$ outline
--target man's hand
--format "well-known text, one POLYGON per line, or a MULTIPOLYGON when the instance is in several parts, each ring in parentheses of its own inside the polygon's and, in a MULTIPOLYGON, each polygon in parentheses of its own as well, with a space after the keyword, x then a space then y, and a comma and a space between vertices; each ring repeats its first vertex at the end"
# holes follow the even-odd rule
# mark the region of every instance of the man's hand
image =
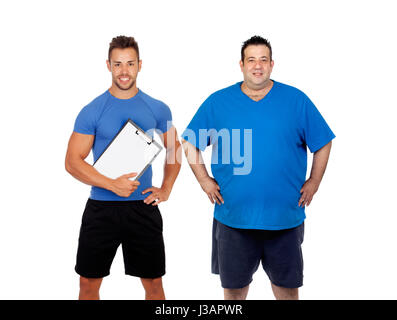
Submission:
POLYGON ((220 193, 220 188, 214 178, 208 176, 204 178, 199 180, 198 181, 202 188, 209 198, 212 204, 216 201, 218 205, 225 203, 220 193))
POLYGON ((301 195, 302 194, 300 199, 298 203, 299 206, 304 207, 305 205, 309 206, 312 200, 314 195, 317 191, 320 183, 316 181, 311 178, 309 178, 304 184, 300 191, 301 195))
POLYGON ((206 193, 212 204, 216 201, 218 205, 223 204, 224 201, 220 193, 220 188, 215 179, 209 176, 202 158, 200 150, 190 143, 184 140, 183 141, 183 145, 185 152, 187 160, 197 180, 200 184, 205 193, 206 193))
POLYGON ((320 149, 315 152, 313 156, 313 162, 310 177, 304 184, 299 192, 302 194, 300 199, 298 205, 303 207, 310 204, 314 195, 317 191, 319 187, 321 181, 326 168, 330 152, 332 141, 331 141, 320 149))
POLYGON ((164 201, 167 201, 169 197, 171 190, 164 188, 151 187, 143 191, 142 194, 145 194, 149 192, 153 192, 150 195, 145 198, 144 203, 149 204, 153 204, 151 205, 155 206, 164 201))
POLYGON ((118 178, 113 180, 111 184, 110 190, 119 196, 124 197, 128 197, 137 189, 141 182, 137 181, 132 181, 128 179, 134 177, 138 174, 136 173, 129 173, 131 174, 126 174, 121 176, 118 178))

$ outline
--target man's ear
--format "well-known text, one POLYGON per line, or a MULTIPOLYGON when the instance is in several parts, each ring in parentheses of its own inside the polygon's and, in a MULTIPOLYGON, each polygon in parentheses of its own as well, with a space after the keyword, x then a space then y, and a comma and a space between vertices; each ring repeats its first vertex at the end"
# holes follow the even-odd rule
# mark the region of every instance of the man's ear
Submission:
POLYGON ((142 60, 139 60, 138 67, 138 72, 142 71, 141 70, 142 64, 142 60))
POLYGON ((243 69, 244 65, 242 60, 240 60, 240 63, 239 61, 241 71, 243 71, 243 69))
POLYGON ((111 72, 111 68, 109 60, 106 60, 107 67, 110 72, 111 72))

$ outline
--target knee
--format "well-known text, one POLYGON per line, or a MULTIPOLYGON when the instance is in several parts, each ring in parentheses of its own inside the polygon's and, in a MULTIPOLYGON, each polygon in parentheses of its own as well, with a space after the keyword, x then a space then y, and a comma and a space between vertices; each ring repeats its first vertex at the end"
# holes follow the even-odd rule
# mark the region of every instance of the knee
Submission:
POLYGON ((299 300, 299 289, 297 288, 287 288, 276 286, 273 283, 272 286, 273 292, 274 294, 276 299, 279 300, 299 300))
POLYGON ((288 290, 286 294, 288 299, 293 300, 298 300, 299 298, 299 292, 298 288, 294 288, 296 289, 292 289, 288 290))
POLYGON ((225 300, 245 300, 248 292, 248 287, 244 287, 246 288, 234 289, 224 289, 224 296, 225 300))
POLYGON ((141 279, 144 287, 145 291, 154 294, 161 292, 162 292, 163 288, 162 287, 162 279, 160 278, 156 278, 154 279, 141 279))
POLYGON ((81 291, 89 293, 90 292, 95 292, 99 291, 100 286, 102 281, 102 278, 90 278, 80 277, 80 289, 81 291))

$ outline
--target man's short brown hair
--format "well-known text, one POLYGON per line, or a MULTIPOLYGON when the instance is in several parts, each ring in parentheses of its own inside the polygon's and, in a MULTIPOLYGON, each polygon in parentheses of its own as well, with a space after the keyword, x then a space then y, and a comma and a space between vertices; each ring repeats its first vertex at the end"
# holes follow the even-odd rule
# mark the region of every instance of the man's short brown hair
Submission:
POLYGON ((118 36, 113 38, 109 45, 108 58, 108 59, 110 63, 111 52, 113 49, 118 48, 123 49, 128 48, 132 48, 136 51, 139 61, 139 51, 138 44, 135 40, 134 37, 118 36))

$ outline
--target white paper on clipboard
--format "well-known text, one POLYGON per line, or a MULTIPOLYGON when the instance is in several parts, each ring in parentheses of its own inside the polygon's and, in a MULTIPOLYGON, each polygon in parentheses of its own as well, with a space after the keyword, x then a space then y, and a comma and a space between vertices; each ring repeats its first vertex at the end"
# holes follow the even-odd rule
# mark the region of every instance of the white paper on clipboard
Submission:
POLYGON ((138 175, 129 180, 138 180, 161 151, 162 147, 133 122, 130 118, 93 165, 96 170, 107 177, 115 179, 125 174, 136 172, 138 175))

